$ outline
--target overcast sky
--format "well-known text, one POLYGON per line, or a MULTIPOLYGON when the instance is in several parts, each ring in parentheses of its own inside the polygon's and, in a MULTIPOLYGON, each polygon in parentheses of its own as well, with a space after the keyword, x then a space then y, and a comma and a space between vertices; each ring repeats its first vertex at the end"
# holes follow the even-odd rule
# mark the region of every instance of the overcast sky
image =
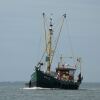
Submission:
POLYGON ((49 16, 52 12, 55 19, 59 19, 63 13, 64 14, 66 12, 68 16, 69 29, 69 33, 70 33, 74 51, 76 56, 77 55, 82 57, 82 70, 84 78, 84 82, 100 82, 99 74, 100 72, 100 0, 0 0, 0 81, 26 81, 30 79, 30 75, 32 74, 33 68, 39 59, 41 54, 40 49, 41 36, 43 35, 43 24, 42 13, 44 12, 49 16))

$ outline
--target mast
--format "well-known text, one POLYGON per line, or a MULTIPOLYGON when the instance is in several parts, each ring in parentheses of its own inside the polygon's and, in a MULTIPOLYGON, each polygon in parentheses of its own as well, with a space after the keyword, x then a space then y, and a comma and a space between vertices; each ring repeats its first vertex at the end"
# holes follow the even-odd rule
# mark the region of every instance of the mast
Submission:
POLYGON ((47 72, 50 73, 51 65, 52 53, 52 39, 53 31, 52 26, 53 28, 52 19, 51 17, 50 19, 49 31, 48 36, 48 41, 47 45, 48 43, 47 50, 47 59, 46 57, 47 61, 46 59, 47 63, 47 72))
POLYGON ((65 17, 66 19, 66 14, 63 15, 62 18, 63 16, 62 21, 59 32, 58 33, 57 39, 55 45, 53 49, 52 46, 52 42, 53 30, 52 17, 50 17, 49 31, 47 35, 45 34, 47 33, 46 30, 45 26, 46 28, 45 23, 45 13, 43 13, 44 22, 45 36, 45 40, 46 44, 45 42, 46 46, 46 55, 47 53, 46 59, 47 73, 50 73, 51 65, 53 61, 54 56, 57 46, 60 36, 60 35, 64 21, 65 17))

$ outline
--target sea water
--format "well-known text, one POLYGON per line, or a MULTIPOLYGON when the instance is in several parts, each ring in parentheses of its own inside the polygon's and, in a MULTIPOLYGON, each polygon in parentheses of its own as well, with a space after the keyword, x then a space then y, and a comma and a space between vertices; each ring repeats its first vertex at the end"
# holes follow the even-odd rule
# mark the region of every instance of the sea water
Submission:
POLYGON ((100 100, 100 83, 84 83, 80 86, 79 90, 68 90, 56 89, 52 89, 46 88, 46 89, 39 87, 40 88, 35 87, 31 88, 28 88, 24 86, 24 82, 13 82, 15 83, 7 82, 3 82, 1 83, 0 84, 0 100, 100 100))

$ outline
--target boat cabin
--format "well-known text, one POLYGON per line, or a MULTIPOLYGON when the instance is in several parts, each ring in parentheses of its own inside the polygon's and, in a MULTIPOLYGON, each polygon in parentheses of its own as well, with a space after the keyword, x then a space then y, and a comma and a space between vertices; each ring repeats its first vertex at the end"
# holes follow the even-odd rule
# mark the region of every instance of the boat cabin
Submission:
POLYGON ((58 67, 57 69, 56 67, 57 79, 61 80, 72 81, 74 80, 74 74, 76 69, 70 68, 58 67))

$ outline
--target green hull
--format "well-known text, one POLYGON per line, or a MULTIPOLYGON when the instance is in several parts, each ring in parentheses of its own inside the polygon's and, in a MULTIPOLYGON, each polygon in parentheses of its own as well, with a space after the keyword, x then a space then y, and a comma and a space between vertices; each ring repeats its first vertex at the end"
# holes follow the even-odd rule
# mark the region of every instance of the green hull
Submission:
POLYGON ((29 87, 35 87, 50 88, 56 88, 65 89, 69 89, 74 90, 79 88, 80 82, 76 82, 68 81, 59 80, 49 74, 45 73, 41 71, 37 68, 36 68, 34 73, 32 74, 30 82, 27 84, 29 87))

